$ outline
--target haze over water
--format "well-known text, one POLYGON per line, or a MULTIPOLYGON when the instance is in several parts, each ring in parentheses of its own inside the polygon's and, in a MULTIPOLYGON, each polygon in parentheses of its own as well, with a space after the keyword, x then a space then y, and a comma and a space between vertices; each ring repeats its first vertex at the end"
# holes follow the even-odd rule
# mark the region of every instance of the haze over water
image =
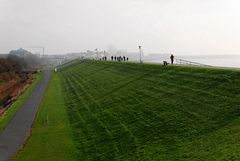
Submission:
MULTIPOLYGON (((227 67, 240 68, 240 55, 175 55, 176 60, 177 59, 181 59, 189 61, 203 64, 212 66, 223 67, 227 67)), ((159 54, 156 58, 152 58, 150 55, 150 59, 147 55, 145 61, 147 62, 162 63, 162 61, 166 60, 170 62, 169 55, 170 54, 159 54)))
POLYGON ((240 56, 238 55, 214 55, 208 56, 209 55, 205 56, 179 56, 180 58, 185 59, 191 61, 200 63, 213 66, 228 67, 235 67, 240 68, 240 56))

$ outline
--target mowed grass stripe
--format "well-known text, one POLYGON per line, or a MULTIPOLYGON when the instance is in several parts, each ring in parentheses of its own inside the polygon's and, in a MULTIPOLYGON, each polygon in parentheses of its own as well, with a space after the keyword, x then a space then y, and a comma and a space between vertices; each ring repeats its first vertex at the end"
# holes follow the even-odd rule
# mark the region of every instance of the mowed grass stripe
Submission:
MULTIPOLYGON (((78 90, 86 93, 82 94, 89 97, 90 97, 90 100, 87 100, 93 102, 95 101, 91 99, 91 96, 89 96, 83 88, 78 90)), ((109 130, 106 131, 109 133, 109 134, 107 134, 111 136, 111 133, 109 131, 109 130)), ((96 124, 96 123, 97 122, 93 123, 96 124)), ((77 88, 76 86, 74 87, 77 88)), ((97 107, 96 103, 95 104, 97 107)), ((100 108, 95 108, 98 109, 100 108)), ((75 86, 76 84, 77 84, 76 82, 75 86)), ((73 81, 72 80, 72 82, 73 82, 73 81)), ((94 109, 93 108, 93 110, 94 110, 94 109)), ((100 122, 101 122, 101 121, 100 120, 100 122)), ((103 126, 104 126, 104 125, 103 124, 103 126)), ((110 138, 111 138, 112 137, 110 137, 110 138)), ((109 157, 109 156, 108 155, 108 157, 109 157)))
MULTIPOLYGON (((94 109, 90 109, 89 106, 86 106, 86 100, 81 100, 81 103, 82 101, 84 107, 87 107, 87 110, 90 115, 92 115, 92 117, 91 117, 95 122, 95 126, 98 125, 97 129, 98 131, 93 132, 96 134, 102 134, 99 132, 103 131, 102 136, 101 136, 97 138, 105 139, 105 141, 109 139, 110 144, 106 146, 108 146, 109 149, 109 146, 114 146, 112 147, 118 151, 118 150, 116 146, 112 140, 113 140, 111 132, 110 132, 102 121, 96 116, 95 115, 96 111, 95 110, 96 109, 100 110, 100 108, 98 108, 98 106, 97 102, 95 102, 91 95, 88 94, 88 93, 83 86, 81 86, 74 78, 70 81, 76 83, 77 86, 74 87, 83 93, 82 95, 86 96, 88 98, 87 101, 90 101, 95 103, 95 109, 94 109), (92 111, 95 111, 94 113, 92 111)), ((79 96, 77 97, 81 98, 83 97, 79 96)), ((102 154, 104 153, 100 151, 99 153, 103 153, 102 154)), ((93 121, 91 120, 90 120, 91 123, 93 121)), ((98 142, 95 144, 99 144, 98 142)), ((108 153, 108 157, 110 156, 108 153)), ((109 152, 112 153, 112 151, 109 152)), ((88 121, 89 123, 89 120, 87 120, 88 121)), ((90 128, 93 129, 95 128, 90 128)), ((85 115, 87 115, 86 113, 85 115)), ((92 135, 94 135, 93 133, 92 135)))
MULTIPOLYGON (((233 94, 239 91, 239 87, 233 89, 232 81, 236 85, 239 81, 239 72, 232 71, 201 68, 177 67, 162 67, 154 65, 140 65, 129 63, 117 63, 84 61, 84 62, 62 71, 63 79, 69 78, 69 81, 66 86, 71 82, 72 89, 68 93, 74 91, 76 95, 73 100, 77 104, 75 107, 85 120, 86 126, 98 134, 89 133, 87 137, 89 145, 93 145, 98 149, 103 149, 90 153, 81 153, 79 160, 82 154, 86 160, 96 159, 101 160, 172 160, 179 157, 183 160, 201 160, 201 158, 195 158, 197 155, 188 155, 186 149, 190 149, 195 146, 202 136, 206 137, 217 132, 219 128, 224 127, 236 119, 237 113, 231 113, 237 109, 236 103, 239 97, 233 94), (104 141, 100 143, 98 137, 102 137, 104 141), (236 116, 231 119, 227 116, 236 116), (112 153, 115 155, 108 155, 112 153)), ((204 155, 219 157, 215 154, 218 147, 212 151, 202 148, 198 155, 204 155)), ((79 147, 84 148, 81 142, 84 138, 83 136, 80 141, 76 138, 79 147)), ((67 99, 71 99, 71 95, 69 94, 67 99)), ((217 144, 214 139, 210 141, 217 144)), ((77 122, 77 118, 73 122, 77 122)))

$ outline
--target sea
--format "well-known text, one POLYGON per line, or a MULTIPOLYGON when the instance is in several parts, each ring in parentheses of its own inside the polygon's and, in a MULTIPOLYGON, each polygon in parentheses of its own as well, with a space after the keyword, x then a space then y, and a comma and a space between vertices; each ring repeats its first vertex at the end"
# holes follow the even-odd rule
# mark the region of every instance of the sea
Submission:
MULTIPOLYGON (((221 67, 240 68, 240 55, 175 55, 175 58, 193 62, 211 66, 221 67)), ((146 62, 159 63, 163 63, 161 62, 166 61, 170 62, 169 57, 171 55, 163 54, 151 54, 149 55, 144 57, 144 61, 146 62)))

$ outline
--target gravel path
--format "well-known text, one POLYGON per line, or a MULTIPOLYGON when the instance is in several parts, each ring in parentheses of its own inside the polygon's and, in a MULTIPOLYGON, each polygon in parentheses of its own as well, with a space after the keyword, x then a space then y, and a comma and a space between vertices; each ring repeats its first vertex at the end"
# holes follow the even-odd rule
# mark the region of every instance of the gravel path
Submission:
POLYGON ((18 110, 16 114, 12 120, 0 135, 0 161, 7 161, 11 159, 21 147, 24 143, 26 140, 28 135, 29 135, 31 128, 33 122, 42 98, 51 76, 52 72, 53 71, 49 70, 45 72, 45 76, 44 77, 36 88, 32 93, 27 99, 20 109, 18 110))

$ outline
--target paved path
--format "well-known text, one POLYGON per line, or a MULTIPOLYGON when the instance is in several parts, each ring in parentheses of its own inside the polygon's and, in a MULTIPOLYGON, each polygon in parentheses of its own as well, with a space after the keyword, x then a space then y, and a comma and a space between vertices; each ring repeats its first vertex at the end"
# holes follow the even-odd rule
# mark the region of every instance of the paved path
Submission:
POLYGON ((12 121, 11 121, 0 135, 0 161, 7 161, 11 159, 16 153, 26 140, 28 135, 29 135, 33 121, 34 121, 35 115, 38 110, 42 97, 50 79, 51 75, 52 72, 49 70, 45 72, 45 76, 44 77, 36 88, 17 112, 12 121))

